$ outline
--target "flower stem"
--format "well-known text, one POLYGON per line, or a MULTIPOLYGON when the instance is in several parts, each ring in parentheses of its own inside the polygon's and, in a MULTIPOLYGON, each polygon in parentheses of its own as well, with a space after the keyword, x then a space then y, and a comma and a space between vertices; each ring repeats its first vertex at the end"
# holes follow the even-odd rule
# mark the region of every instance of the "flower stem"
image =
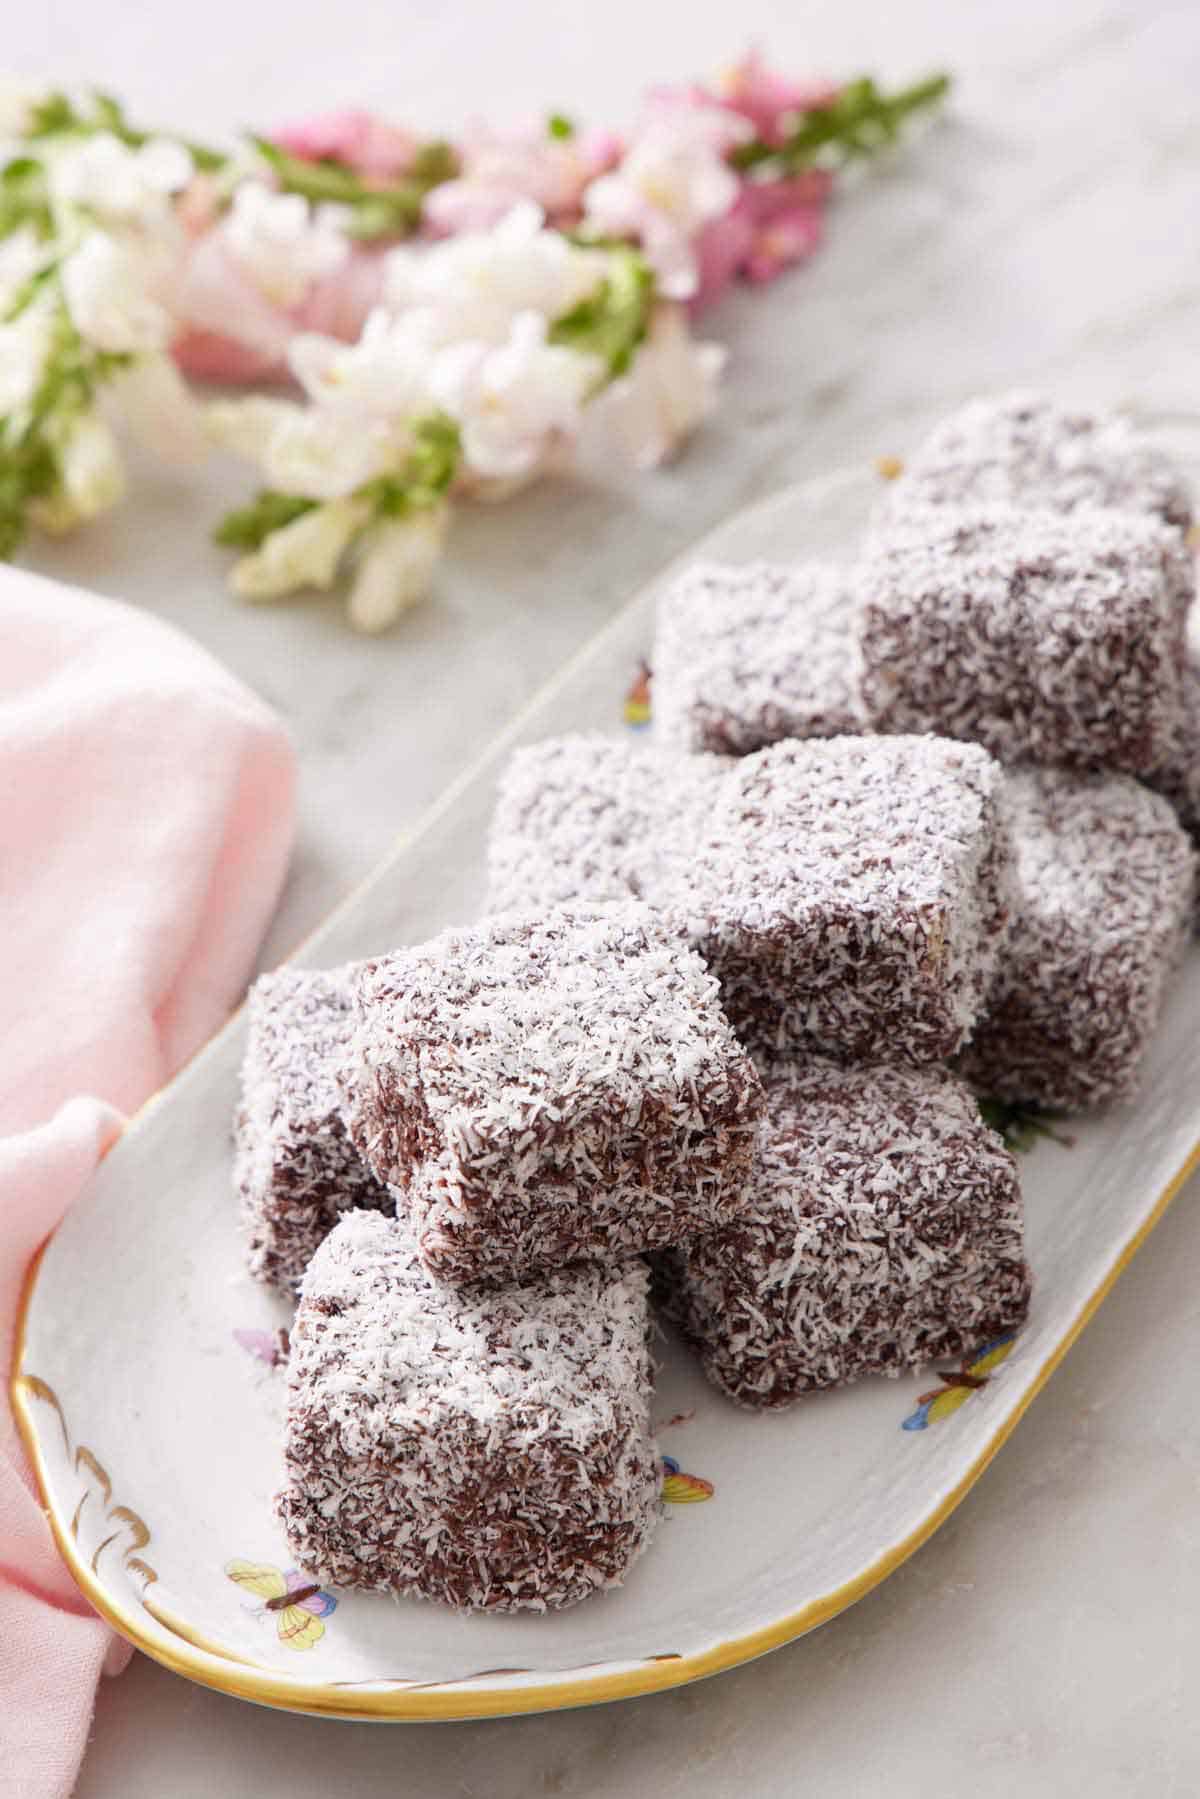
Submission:
POLYGON ((732 165, 741 170, 764 169, 771 174, 789 175, 814 166, 835 167, 874 154, 894 141, 906 119, 943 101, 952 83, 947 73, 937 73, 891 95, 883 94, 871 77, 863 77, 846 85, 827 103, 804 112, 784 142, 775 145, 759 139, 738 146, 729 157, 732 165))
POLYGON ((458 173, 458 159, 451 145, 435 139, 422 147, 406 177, 390 184, 373 186, 346 164, 330 159, 309 161, 290 154, 267 137, 252 135, 250 140, 270 166, 282 191, 299 194, 314 204, 335 203, 348 208, 347 233, 362 240, 405 237, 419 225, 423 201, 429 190, 458 173))

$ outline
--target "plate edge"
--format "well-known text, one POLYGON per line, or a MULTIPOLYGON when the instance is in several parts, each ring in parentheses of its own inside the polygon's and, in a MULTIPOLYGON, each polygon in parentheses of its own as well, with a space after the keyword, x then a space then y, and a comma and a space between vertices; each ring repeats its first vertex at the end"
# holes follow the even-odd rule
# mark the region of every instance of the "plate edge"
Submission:
POLYGON ((963 1475, 911 1532, 842 1586, 772 1624, 691 1655, 651 1661, 616 1673, 561 1678, 546 1686, 457 1689, 451 1684, 357 1694, 332 1684, 300 1686, 272 1673, 260 1674, 193 1647, 184 1637, 176 1651, 147 1636, 139 1618, 111 1597, 81 1557, 53 1502, 23 1370, 25 1323, 45 1244, 31 1263, 21 1289, 10 1391, 12 1409, 51 1532, 74 1580, 96 1611, 134 1646, 174 1672, 229 1695, 278 1709, 348 1720, 410 1722, 464 1720, 574 1708, 648 1694, 687 1684, 746 1663, 811 1631, 861 1599, 897 1569, 937 1531, 970 1491, 1084 1330, 1200 1162, 1199 1140, 1161 1191, 1150 1212, 1114 1258, 1074 1319, 963 1475))
MULTIPOLYGON (((963 1475, 913 1530, 840 1587, 770 1625, 687 1656, 653 1659, 612 1674, 560 1678, 546 1687, 456 1689, 453 1683, 382 1691, 350 1700, 350 1690, 332 1685, 299 1685, 273 1673, 246 1672, 229 1679, 228 1669, 250 1667, 196 1647, 179 1632, 179 1651, 146 1636, 138 1614, 126 1612, 81 1557, 52 1501, 23 1371, 26 1325, 42 1260, 53 1234, 41 1244, 26 1270, 20 1291, 8 1388, 11 1408, 51 1533, 75 1583, 99 1615, 137 1648, 162 1665, 213 1690, 277 1709, 347 1720, 409 1722, 464 1720, 566 1709, 634 1697, 681 1686, 742 1665, 821 1626, 881 1584, 938 1530, 983 1474, 1200 1163, 1198 1140, 1082 1305, 1079 1312, 963 1475)), ((280 961, 293 961, 312 945, 385 876, 392 863, 423 837, 499 754, 518 738, 528 718, 620 627, 628 612, 680 568, 704 553, 709 542, 739 519, 770 509, 794 490, 829 490, 877 471, 874 458, 778 488, 747 506, 735 506, 698 539, 671 558, 537 688, 510 720, 453 779, 364 875, 280 961)), ((245 1002, 127 1119, 118 1143, 237 1025, 245 1002)))

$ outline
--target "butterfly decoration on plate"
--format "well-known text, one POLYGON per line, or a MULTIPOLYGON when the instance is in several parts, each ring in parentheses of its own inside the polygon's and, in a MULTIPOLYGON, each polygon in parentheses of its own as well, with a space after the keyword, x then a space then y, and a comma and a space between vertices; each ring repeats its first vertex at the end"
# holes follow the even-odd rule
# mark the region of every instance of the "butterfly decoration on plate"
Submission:
POLYGON ((264 1600, 264 1605, 256 1610, 274 1616, 280 1644, 294 1650, 312 1649, 325 1633, 324 1619, 336 1609, 337 1600, 296 1569, 282 1571, 274 1566, 235 1559, 225 1565, 224 1572, 231 1581, 264 1600))
POLYGON ((935 1390, 919 1395, 917 1408, 903 1420, 901 1428, 907 1431, 922 1430, 955 1412, 974 1392, 987 1384, 992 1371, 1008 1357, 1015 1343, 1015 1333, 1010 1333, 994 1340, 958 1369, 939 1374, 941 1386, 935 1390))
POLYGON ((666 1503, 685 1504, 703 1502, 713 1497, 715 1489, 712 1483, 700 1477, 681 1471, 680 1465, 674 1457, 663 1455, 662 1460, 663 1478, 661 1496, 666 1503))
POLYGON ((641 729, 648 725, 651 719, 651 670, 644 661, 639 664, 637 673, 626 694, 623 705, 623 717, 625 724, 635 729, 641 729))

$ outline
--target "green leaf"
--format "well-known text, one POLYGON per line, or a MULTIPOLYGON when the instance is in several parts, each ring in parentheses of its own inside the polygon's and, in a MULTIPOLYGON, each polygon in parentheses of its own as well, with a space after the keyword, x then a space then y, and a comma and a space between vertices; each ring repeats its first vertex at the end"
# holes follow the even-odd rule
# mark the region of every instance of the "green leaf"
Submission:
MULTIPOLYGON (((99 388, 112 374, 134 361, 129 354, 96 351, 79 336, 60 298, 51 321, 50 340, 41 379, 27 407, 0 420, 0 557, 11 557, 24 535, 30 503, 53 494, 59 483, 59 454, 75 420, 92 407, 99 388)), ((25 286, 42 292, 57 271, 49 268, 25 286)))
POLYGON ((605 366, 606 381, 625 373, 645 333, 654 297, 654 276, 648 264, 639 252, 624 244, 608 247, 608 273, 601 285, 551 326, 549 341, 582 353, 596 355, 605 366))
POLYGON ((316 507, 317 501, 298 495, 263 488, 251 503, 227 513, 213 532, 214 541, 222 546, 247 551, 256 551, 268 536, 316 507))
MULTIPOLYGON (((358 488, 353 497, 368 504, 372 519, 396 519, 437 504, 449 489, 460 462, 460 442, 457 424, 445 414, 433 412, 413 425, 413 442, 402 466, 391 474, 380 476, 358 488)), ((245 552, 257 550, 267 537, 315 508, 320 502, 302 495, 264 489, 248 504, 227 514, 213 532, 215 543, 245 552)))
POLYGON ((421 196, 407 191, 388 195, 377 194, 352 204, 345 228, 348 235, 363 241, 411 235, 420 221, 421 196))
POLYGON ((369 501, 375 518, 396 518, 437 505, 448 491, 458 470, 461 454, 461 440, 457 423, 446 414, 436 411, 417 421, 413 428, 413 443, 400 470, 395 473, 378 477, 358 490, 358 496, 369 501))
POLYGON ((130 133, 131 129, 121 104, 115 97, 101 90, 93 90, 94 119, 98 128, 112 132, 116 136, 124 138, 130 133))
POLYGON ((1054 1141, 1065 1147, 1073 1147, 1073 1139, 1053 1129, 1060 1115, 1034 1106, 1000 1099, 992 1096, 979 1095, 977 1101, 980 1113, 985 1122, 1002 1137, 1007 1147, 1017 1153, 1029 1153, 1041 1137, 1054 1141))
POLYGON ((347 165, 333 159, 310 161, 294 156, 266 137, 252 135, 250 140, 270 166, 282 190, 300 195, 314 204, 336 204, 349 208, 348 233, 363 240, 411 235, 419 223, 422 203, 429 190, 457 172, 458 162, 449 146, 440 142, 429 143, 417 154, 411 172, 400 181, 380 186, 371 185, 347 165))
POLYGON ((52 236, 54 227, 44 166, 37 158, 25 155, 13 157, 0 171, 0 240, 25 226, 31 227, 38 237, 45 240, 52 236))
POLYGON ((9 560, 22 543, 27 527, 27 509, 30 503, 51 493, 58 482, 58 467, 56 455, 44 435, 36 430, 24 430, 11 441, 0 435, 0 560, 9 560))
POLYGON ((31 106, 29 123, 23 135, 30 140, 82 129, 85 123, 68 96, 60 91, 52 91, 41 97, 31 106))
POLYGON ((793 174, 814 166, 836 167, 873 154, 895 141, 904 123, 915 114, 940 104, 951 88, 950 76, 940 72, 891 95, 883 93, 871 77, 862 77, 842 87, 829 103, 806 110, 784 142, 778 146, 758 138, 735 148, 728 159, 740 170, 760 169, 771 176, 793 174))
POLYGON ((550 137, 557 139, 569 139, 575 135, 576 128, 572 120, 564 114, 554 113, 549 116, 547 123, 547 130, 550 137))
MULTIPOLYGON (((136 128, 130 122, 118 98, 96 89, 92 95, 91 114, 80 111, 66 94, 57 91, 42 97, 32 108, 30 124, 23 136, 31 140, 64 135, 86 136, 101 132, 109 132, 131 148, 139 148, 153 138, 169 134, 136 128)), ((225 153, 181 137, 179 142, 189 151, 196 168, 215 173, 222 169, 229 159, 225 153)))
POLYGON ((456 176, 461 172, 460 159, 452 144, 443 139, 433 139, 418 147, 408 171, 409 177, 427 189, 456 176))
POLYGON ((42 164, 33 156, 19 156, 8 161, 0 172, 0 184, 6 187, 23 185, 32 177, 42 175, 42 164))
POLYGON ((197 170, 208 173, 218 173, 225 168, 230 159, 226 153, 190 139, 182 139, 181 141, 190 154, 197 170))

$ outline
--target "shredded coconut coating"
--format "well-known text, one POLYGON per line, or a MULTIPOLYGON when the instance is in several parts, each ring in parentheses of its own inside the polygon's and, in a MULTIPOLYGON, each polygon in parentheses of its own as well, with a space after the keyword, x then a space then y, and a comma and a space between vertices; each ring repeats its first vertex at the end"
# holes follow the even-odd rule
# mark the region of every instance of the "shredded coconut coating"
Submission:
POLYGON ((1078 511, 1068 515, 995 507, 958 511, 947 506, 905 516, 869 550, 860 569, 864 705, 872 726, 891 733, 928 729, 982 743, 1007 763, 1034 762, 1146 772, 1169 756, 1181 723, 1182 619, 1172 586, 1171 559, 1179 553, 1177 536, 1155 521, 1113 511, 1078 511))
POLYGON ((944 1070, 846 1067, 815 1059, 801 1065, 776 1065, 766 1076, 768 1108, 748 1212, 711 1236, 663 1254, 657 1266, 663 1299, 715 1385, 742 1407, 784 1407, 807 1393, 879 1373, 894 1375, 930 1360, 969 1353, 1023 1322, 1031 1283, 1023 1252, 1023 1209, 1015 1160, 981 1119, 973 1095, 944 1070))
POLYGON ((862 730, 853 588, 848 571, 829 564, 811 563, 788 567, 761 562, 738 567, 702 563, 687 570, 659 599, 652 664, 655 743, 688 750, 741 755, 785 738, 830 737, 862 730))
POLYGON ((698 950, 720 981, 724 1009, 744 1042, 755 1052, 815 1049, 842 1057, 923 1062, 949 1057, 965 1041, 990 985, 1008 926, 1008 843, 997 811, 1003 773, 980 747, 935 738, 846 738, 780 743, 739 760, 698 757, 682 788, 679 753, 579 738, 558 740, 516 755, 502 779, 490 852, 492 908, 534 903, 539 892, 560 903, 611 900, 636 888, 698 950))
POLYGON ((694 852, 688 894, 674 895, 692 941, 720 979, 725 1010, 745 1042, 778 1053, 807 1048, 863 1060, 933 1061, 953 1054, 969 1033, 986 995, 1009 925, 1009 845, 998 813, 1003 773, 984 749, 934 738, 851 738, 781 743, 734 763, 723 780, 705 839, 694 852))
POLYGON ((1131 1097, 1137 1089, 1139 1066, 1160 1015, 1168 977, 1185 944, 1194 905, 1197 857, 1165 800, 1128 777, 1078 774, 1048 769, 1015 771, 1007 781, 1016 873, 1017 907, 1011 944, 985 1015, 961 1062, 965 1075, 995 1097, 1071 1111, 1131 1097))
POLYGON ((361 967, 356 986, 358 1012, 350 1124, 354 1142, 379 1178, 403 1190, 422 1261, 431 1274, 448 1281, 507 1280, 578 1257, 613 1259, 714 1227, 739 1207, 763 1101, 757 1073, 721 1011, 717 983, 697 956, 646 908, 626 905, 602 913, 500 918, 361 967))
POLYGON ((1192 504, 1186 485, 1168 455, 1118 414, 1078 412, 1034 392, 1022 390, 973 400, 938 424, 906 464, 902 476, 892 485, 880 511, 884 518, 915 505, 973 505, 998 503, 1067 512, 1080 509, 1111 508, 1145 514, 1185 532, 1192 522, 1192 504))
POLYGON ((261 978, 252 988, 248 1003, 249 1034, 242 1072, 241 1103, 235 1119, 235 1183, 240 1196, 249 1271, 257 1279, 290 1293, 299 1281, 313 1253, 344 1210, 353 1207, 393 1210, 393 1199, 364 1166, 347 1136, 337 1074, 347 1049, 353 1022, 349 967, 321 973, 285 968, 261 978))
POLYGON ((690 847, 703 828, 703 816, 712 800, 713 780, 728 766, 725 760, 651 745, 643 741, 592 734, 552 738, 515 751, 501 778, 488 841, 489 912, 528 911, 584 900, 593 903, 657 898, 667 884, 686 877, 690 847))
POLYGON ((492 1290, 448 1288, 429 1281, 406 1225, 365 1211, 348 1213, 309 1265, 290 1343, 285 1485, 276 1503, 295 1562, 311 1578, 337 1586, 396 1591, 470 1610, 515 1611, 565 1607, 620 1581, 646 1545, 659 1515, 661 1472, 650 1423, 651 1379, 647 1269, 638 1259, 613 1268, 582 1264, 525 1285, 492 1290))
MULTIPOLYGON (((1192 646, 1183 673, 1183 717, 1180 732, 1168 758, 1148 779, 1148 784, 1171 803, 1182 826, 1194 844, 1200 845, 1200 646, 1192 646)), ((1199 895, 1194 928, 1200 932, 1200 897, 1199 895)))

